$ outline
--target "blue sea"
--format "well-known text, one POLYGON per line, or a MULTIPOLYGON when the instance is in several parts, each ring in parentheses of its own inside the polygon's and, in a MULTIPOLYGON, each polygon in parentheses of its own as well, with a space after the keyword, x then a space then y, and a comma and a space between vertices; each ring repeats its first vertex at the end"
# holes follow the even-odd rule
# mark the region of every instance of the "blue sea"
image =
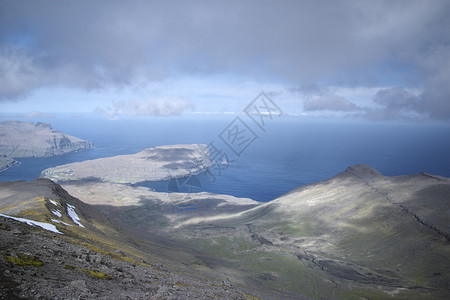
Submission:
MULTIPOLYGON (((235 115, 226 116, 131 119, 114 121, 83 118, 57 118, 46 120, 51 123, 54 129, 91 141, 95 146, 94 150, 73 153, 50 158, 20 159, 21 165, 9 169, 0 173, 0 181, 31 180, 37 178, 43 169, 67 163, 117 155, 135 153, 149 147, 173 144, 209 144, 221 150, 220 163, 225 156, 228 164, 221 164, 221 168, 198 176, 203 191, 251 198, 258 201, 270 201, 302 185, 326 179, 343 171, 349 166, 361 163, 368 164, 387 176, 410 174, 421 172, 450 177, 450 126, 441 124, 414 124, 378 123, 304 120, 297 117, 283 117, 266 120, 263 129, 245 116, 240 116, 240 125, 248 134, 234 140, 234 145, 229 138, 236 121, 235 115)), ((149 185, 154 189, 167 192, 167 182, 160 182, 149 185)))

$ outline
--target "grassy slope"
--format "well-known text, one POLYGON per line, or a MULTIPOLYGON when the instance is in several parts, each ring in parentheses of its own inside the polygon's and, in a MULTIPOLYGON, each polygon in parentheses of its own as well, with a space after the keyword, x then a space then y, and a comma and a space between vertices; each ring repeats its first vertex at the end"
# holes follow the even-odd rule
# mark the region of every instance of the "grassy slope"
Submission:
MULTIPOLYGON (((449 295, 450 248, 448 240, 433 229, 419 222, 416 217, 395 202, 399 195, 406 195, 403 201, 412 201, 408 194, 412 188, 406 182, 412 178, 402 178, 403 183, 394 185, 400 181, 397 177, 390 184, 379 174, 370 174, 370 170, 348 171, 326 181, 303 187, 268 204, 249 210, 244 214, 219 220, 209 219, 180 227, 173 236, 205 252, 229 259, 236 268, 236 276, 251 282, 258 282, 263 285, 304 294, 316 298, 371 296, 375 298, 387 298, 393 296, 402 299, 423 298, 440 298, 449 295)), ((427 201, 445 204, 434 208, 441 221, 448 217, 449 193, 427 193, 427 201)), ((417 176, 412 179, 418 190, 432 189, 439 185, 440 192, 448 182, 423 180, 417 180, 417 176)), ((414 198, 415 206, 420 207, 420 199, 414 198)), ((428 214, 430 223, 437 218, 428 214)))

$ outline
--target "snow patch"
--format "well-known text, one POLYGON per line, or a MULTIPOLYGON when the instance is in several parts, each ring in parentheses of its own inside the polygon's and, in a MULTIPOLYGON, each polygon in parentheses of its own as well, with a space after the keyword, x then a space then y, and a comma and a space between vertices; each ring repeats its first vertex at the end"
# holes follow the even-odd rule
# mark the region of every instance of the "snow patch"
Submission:
POLYGON ((72 225, 59 220, 53 219, 50 220, 56 223, 58 223, 69 226, 73 226, 72 225))
POLYGON ((75 207, 73 205, 67 204, 68 215, 70 216, 74 223, 83 228, 85 227, 80 223, 80 220, 76 212, 75 211, 75 207))
POLYGON ((54 215, 58 217, 62 217, 62 215, 60 211, 58 210, 51 210, 51 211, 54 215))
POLYGON ((27 219, 14 217, 6 215, 0 213, 0 216, 8 218, 13 219, 20 222, 25 223, 31 226, 38 226, 46 230, 54 232, 59 234, 63 234, 61 232, 57 230, 57 229, 54 225, 47 223, 35 221, 27 219))
POLYGON ((49 200, 53 205, 58 206, 58 203, 56 201, 49 199, 49 200))

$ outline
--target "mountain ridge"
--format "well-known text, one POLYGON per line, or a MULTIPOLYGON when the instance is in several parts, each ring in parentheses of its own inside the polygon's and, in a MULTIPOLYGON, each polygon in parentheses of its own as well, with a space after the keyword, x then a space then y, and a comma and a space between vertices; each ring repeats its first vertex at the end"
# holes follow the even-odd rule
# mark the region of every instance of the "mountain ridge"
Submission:
MULTIPOLYGON (((61 221, 69 223, 79 239, 85 230, 92 232, 98 243, 111 247, 111 243, 116 237, 122 246, 132 241, 139 246, 141 255, 150 249, 175 268, 180 265, 207 278, 216 278, 251 291, 235 294, 245 299, 242 293, 267 299, 312 298, 343 299, 376 298, 413 299, 417 298, 440 299, 450 295, 450 245, 447 237, 439 232, 447 233, 450 213, 450 179, 424 173, 398 176, 384 176, 368 165, 355 165, 326 180, 300 187, 267 203, 258 203, 251 200, 206 193, 159 193, 146 188, 108 182, 62 183, 62 187, 45 179, 38 179, 38 183, 50 186, 61 194, 75 195, 81 202, 73 201, 84 229, 64 216, 61 221), (89 206, 105 216, 89 217, 89 206), (113 219, 119 230, 103 226, 113 219), (126 232, 135 237, 127 241, 126 232), (84 214, 83 202, 89 205, 84 214), (179 209, 187 206, 194 208, 187 210, 179 209)), ((35 192, 26 195, 20 185, 27 184, 18 182, 15 190, 0 188, 4 199, 17 199, 19 194, 29 199, 35 192)), ((68 228, 64 224, 54 223, 63 233, 68 228)), ((175 299, 184 299, 185 294, 179 294, 175 299)), ((2 200, 3 205, 12 200, 2 200)))
POLYGON ((39 299, 43 297, 63 299, 72 298, 127 299, 131 297, 135 299, 213 299, 218 297, 226 299, 257 299, 250 295, 256 292, 233 285, 225 279, 203 275, 201 272, 188 268, 183 264, 192 263, 201 264, 203 263, 174 244, 162 244, 161 240, 144 241, 139 239, 131 232, 124 231, 119 224, 115 223, 96 208, 73 197, 60 186, 47 179, 40 178, 32 182, 20 181, 0 184, 0 289, 0 297, 39 299), (44 227, 39 227, 23 220, 37 221, 55 225, 59 232, 44 227), (178 262, 173 262, 173 257, 177 257, 178 262))

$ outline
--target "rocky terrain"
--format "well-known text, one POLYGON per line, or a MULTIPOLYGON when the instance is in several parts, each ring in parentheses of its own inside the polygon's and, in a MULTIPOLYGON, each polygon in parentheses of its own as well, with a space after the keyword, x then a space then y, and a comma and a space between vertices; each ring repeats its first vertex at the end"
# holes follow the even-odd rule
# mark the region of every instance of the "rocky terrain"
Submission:
POLYGON ((45 179, 40 179, 34 182, 0 183, 0 299, 191 299, 256 299, 253 292, 248 289, 235 286, 226 278, 207 276, 191 265, 207 267, 203 261, 173 243, 168 251, 168 243, 142 241, 123 231, 120 226, 105 218, 101 212, 69 195, 59 186, 45 179))
POLYGON ((0 123, 0 171, 18 164, 13 158, 42 157, 48 157, 77 151, 93 149, 93 144, 87 141, 63 133, 52 129, 51 124, 38 122, 38 123, 15 121, 4 121, 0 123))
POLYGON ((206 145, 180 145, 162 146, 146 149, 138 153, 129 155, 122 155, 68 164, 44 170, 41 177, 48 178, 56 182, 62 182, 83 183, 87 181, 93 181, 134 184, 149 181, 155 181, 188 176, 192 174, 197 174, 205 171, 210 165, 209 156, 209 152, 206 145))

